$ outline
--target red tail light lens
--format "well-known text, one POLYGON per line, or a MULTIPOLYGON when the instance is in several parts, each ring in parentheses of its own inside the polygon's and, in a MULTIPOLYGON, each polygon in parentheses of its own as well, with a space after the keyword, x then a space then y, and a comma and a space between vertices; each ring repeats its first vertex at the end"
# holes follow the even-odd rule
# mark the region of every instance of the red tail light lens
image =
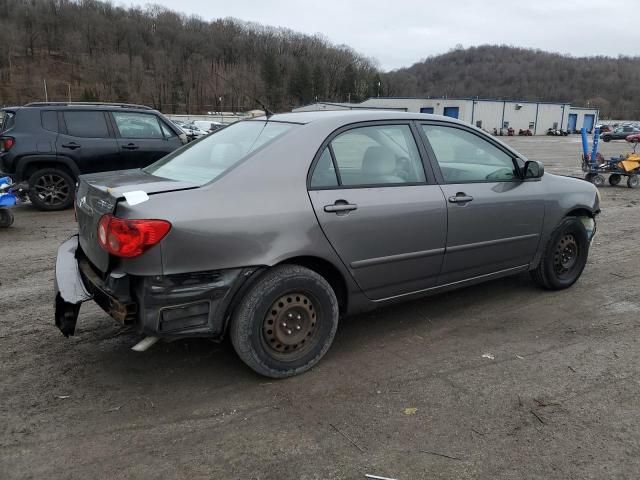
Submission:
POLYGON ((15 139, 11 137, 3 137, 1 138, 0 139, 0 152, 5 152, 9 150, 13 147, 15 143, 15 139))
POLYGON ((135 257, 140 255, 161 241, 171 229, 171 225, 168 221, 162 220, 130 219, 123 219, 115 217, 109 213, 101 217, 98 227, 98 241, 101 247, 109 253, 116 256, 128 258, 135 257))

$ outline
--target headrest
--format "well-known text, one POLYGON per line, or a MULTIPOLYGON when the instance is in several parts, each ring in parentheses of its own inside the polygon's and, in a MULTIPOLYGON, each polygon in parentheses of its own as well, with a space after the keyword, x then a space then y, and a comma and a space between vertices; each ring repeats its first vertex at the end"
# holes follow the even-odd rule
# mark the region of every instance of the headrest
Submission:
POLYGON ((393 174, 396 169, 396 159, 392 150, 382 146, 371 146, 366 151, 363 159, 362 170, 363 173, 371 175, 388 175, 393 174))

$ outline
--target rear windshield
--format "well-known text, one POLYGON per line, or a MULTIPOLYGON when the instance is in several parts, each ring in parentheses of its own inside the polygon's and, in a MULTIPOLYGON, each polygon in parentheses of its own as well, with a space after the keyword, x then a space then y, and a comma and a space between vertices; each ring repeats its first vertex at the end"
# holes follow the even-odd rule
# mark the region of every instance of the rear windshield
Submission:
POLYGON ((174 180, 187 182, 198 185, 202 185, 215 179, 253 152, 259 148, 271 142, 296 126, 295 124, 259 121, 242 121, 207 136, 161 159, 155 163, 145 168, 144 171, 153 175, 174 180))

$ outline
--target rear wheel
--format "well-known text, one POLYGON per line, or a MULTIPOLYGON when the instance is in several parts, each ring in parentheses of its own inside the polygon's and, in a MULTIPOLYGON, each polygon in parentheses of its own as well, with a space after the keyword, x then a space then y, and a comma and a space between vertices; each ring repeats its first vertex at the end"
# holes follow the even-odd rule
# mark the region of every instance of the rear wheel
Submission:
POLYGON ((230 327, 230 335, 233 346, 240 358, 252 369, 262 375, 274 378, 282 378, 299 374, 313 367, 324 355, 332 343, 338 324, 338 304, 334 291, 326 280, 314 271, 295 265, 281 265, 265 273, 248 291, 233 314, 230 327))
POLYGON ((619 184, 621 180, 622 176, 619 174, 611 174, 609 177, 609 183, 611 186, 615 186, 619 184))
POLYGON ((630 175, 627 180, 627 184, 629 188, 637 188, 640 183, 640 179, 638 175, 630 175))
POLYGON ((553 232, 546 246, 542 257, 536 269, 531 272, 532 277, 542 288, 557 290, 568 288, 576 282, 585 268, 588 256, 589 246, 589 239, 585 228, 578 217, 566 217, 553 232))
POLYGON ((75 183, 72 177, 66 172, 62 170, 54 168, 46 168, 37 171, 30 176, 29 181, 29 198, 37 209, 50 211, 68 209, 72 204, 74 196, 74 187, 75 183))

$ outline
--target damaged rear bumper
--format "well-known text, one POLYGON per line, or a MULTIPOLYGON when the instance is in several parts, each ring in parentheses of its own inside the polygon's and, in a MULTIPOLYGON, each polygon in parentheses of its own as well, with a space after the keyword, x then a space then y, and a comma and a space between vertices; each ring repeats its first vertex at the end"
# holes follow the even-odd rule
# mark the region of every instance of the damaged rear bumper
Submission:
POLYGON ((55 324, 66 337, 74 334, 77 319, 81 303, 91 299, 92 295, 87 290, 82 281, 75 256, 78 245, 78 236, 73 236, 59 247, 56 261, 54 282, 55 288, 55 324))
POLYGON ((60 246, 56 263, 56 278, 55 323, 65 336, 74 334, 81 303, 92 299, 106 312, 121 324, 133 326, 138 333, 165 338, 177 338, 198 336, 221 337, 224 332, 227 312, 236 293, 259 268, 254 267, 170 275, 146 276, 133 276, 114 271, 107 275, 95 270, 82 252, 78 244, 78 237, 74 236, 60 246))

